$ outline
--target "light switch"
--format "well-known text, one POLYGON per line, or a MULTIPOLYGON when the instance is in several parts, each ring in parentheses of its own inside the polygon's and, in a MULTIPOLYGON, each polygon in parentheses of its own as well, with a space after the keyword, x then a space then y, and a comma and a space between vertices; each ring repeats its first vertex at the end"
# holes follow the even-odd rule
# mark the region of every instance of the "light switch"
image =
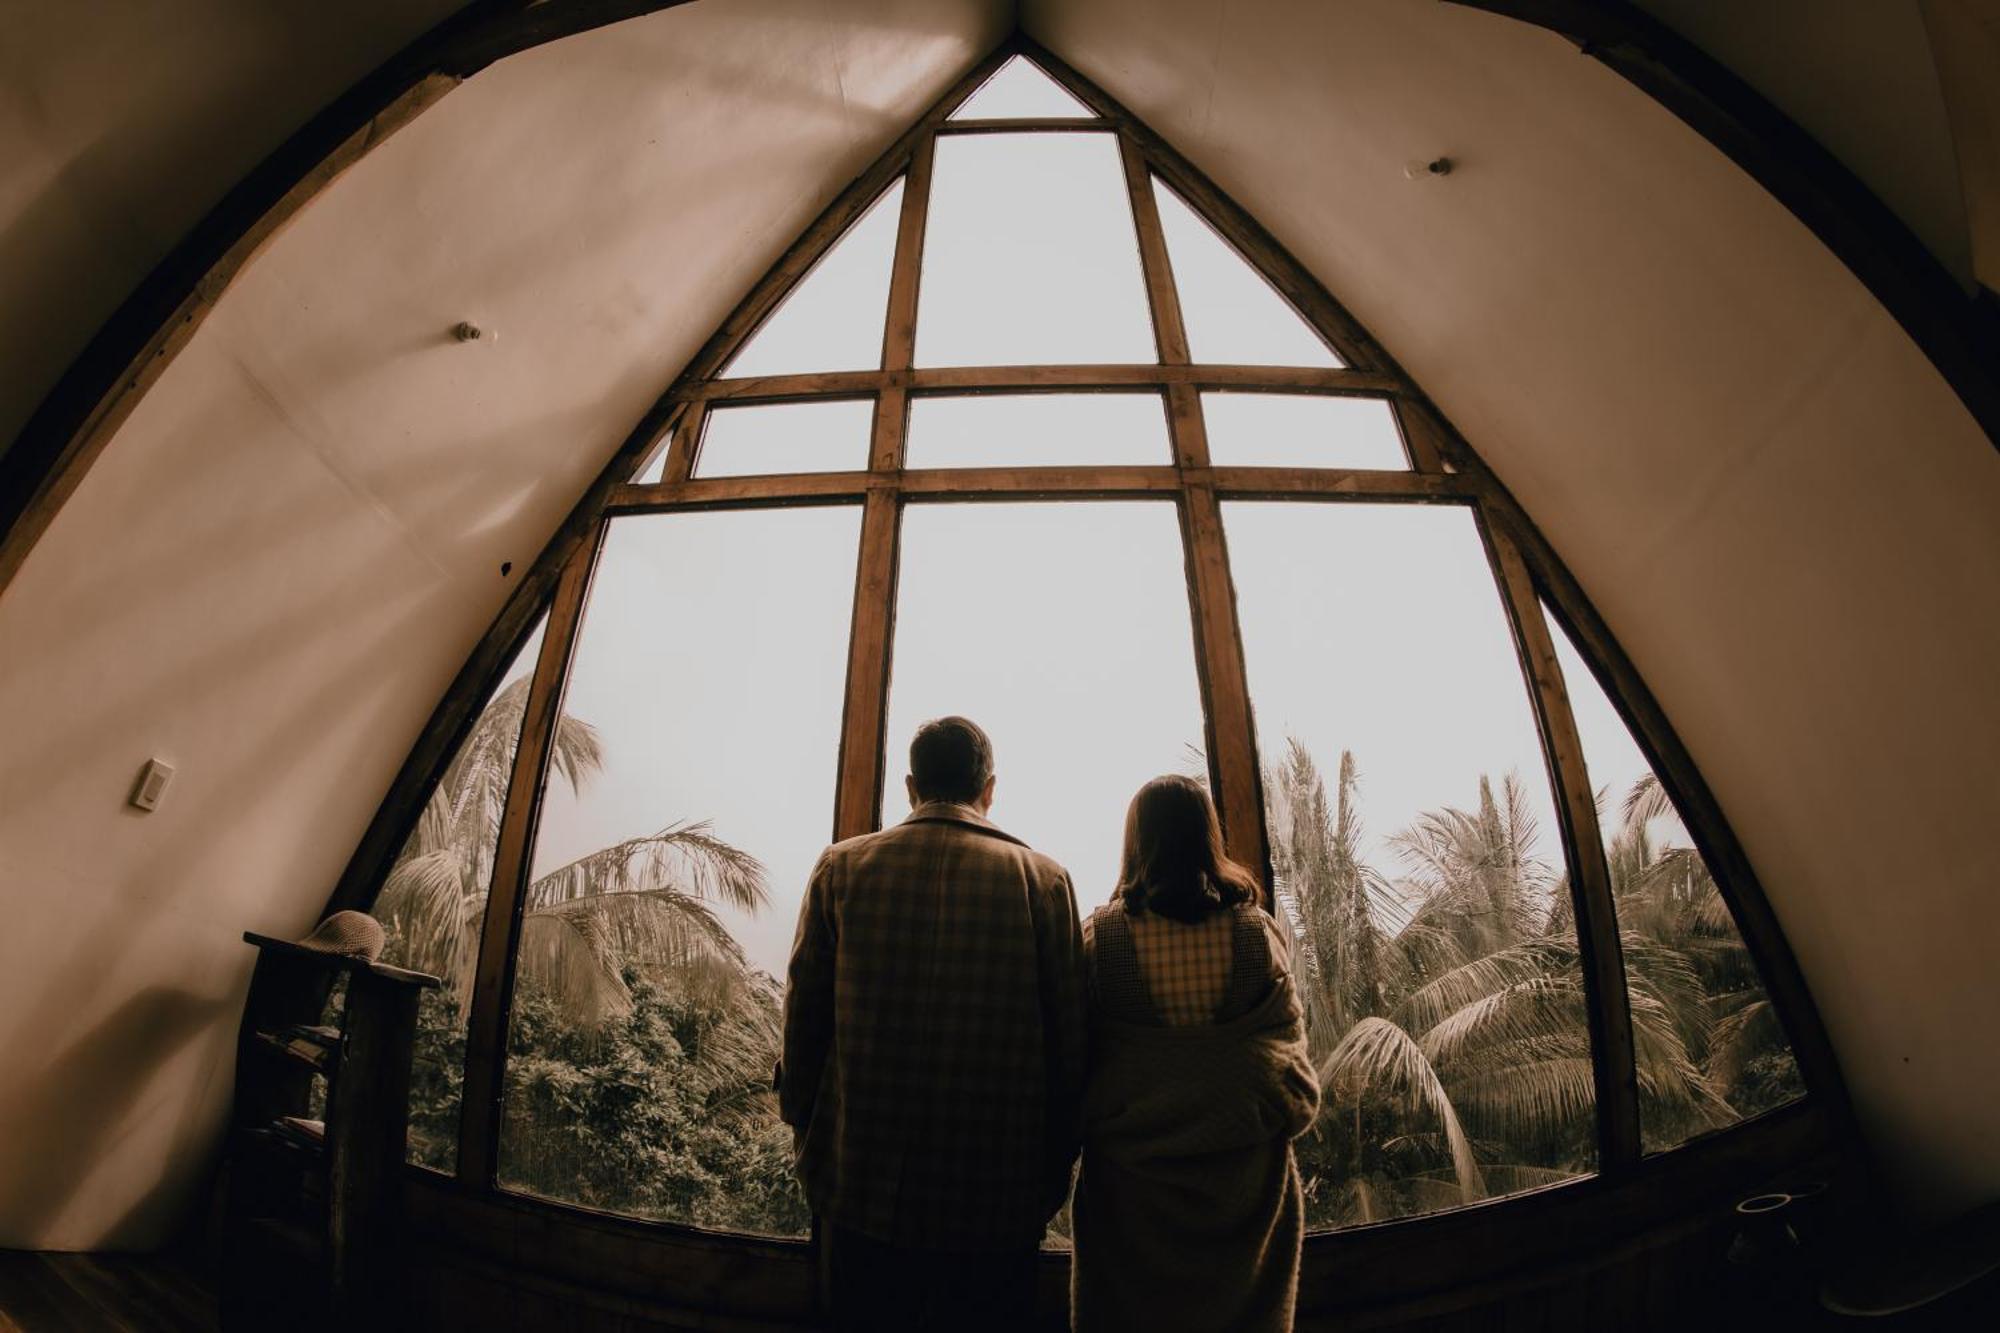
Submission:
POLYGON ((156 809, 175 771, 172 766, 155 758, 149 760, 141 771, 129 798, 129 803, 140 810, 149 811, 156 809))

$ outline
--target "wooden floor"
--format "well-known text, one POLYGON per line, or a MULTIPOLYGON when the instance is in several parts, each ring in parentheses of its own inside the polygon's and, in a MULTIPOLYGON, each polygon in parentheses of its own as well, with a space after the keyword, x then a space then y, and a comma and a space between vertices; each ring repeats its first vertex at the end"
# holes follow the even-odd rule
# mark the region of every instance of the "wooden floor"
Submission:
MULTIPOLYGON (((44 1253, 0 1250, 0 1333, 217 1333, 217 1299, 207 1282, 183 1261, 147 1256, 44 1253)), ((1706 1333, 1783 1329, 1804 1333, 1960 1333, 2000 1329, 2000 1270, 1927 1307, 1884 1318, 1846 1319, 1812 1307, 1810 1301, 1787 1305, 1781 1315, 1775 1307, 1718 1311, 1718 1319, 1704 1322, 1706 1333)), ((1476 1325, 1481 1328, 1521 1328, 1570 1327, 1545 1323, 1523 1310, 1520 1318, 1495 1310, 1476 1325)), ((1428 1329, 1443 1326, 1437 1321, 1418 1319, 1404 1323, 1368 1324, 1370 1328, 1428 1329)))
POLYGON ((105 1254, 63 1254, 0 1250, 0 1333, 215 1333, 219 1323, 213 1291, 184 1264, 160 1257, 105 1254))

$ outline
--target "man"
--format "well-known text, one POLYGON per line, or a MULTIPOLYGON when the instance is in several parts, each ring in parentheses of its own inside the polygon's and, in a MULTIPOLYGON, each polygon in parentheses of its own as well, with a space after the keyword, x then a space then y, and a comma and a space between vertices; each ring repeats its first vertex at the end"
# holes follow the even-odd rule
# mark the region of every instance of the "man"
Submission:
POLYGON ((925 722, 912 741, 907 786, 913 810, 904 823, 829 847, 811 874, 790 963, 779 1092, 781 1114, 795 1132, 799 1172, 817 1217, 826 1291, 839 1329, 1020 1329, 1032 1322, 1038 1241, 1066 1197, 1078 1144, 1086 1043, 1081 934, 1070 880, 1062 866, 987 822, 995 785, 991 745, 981 728, 959 716, 925 722))

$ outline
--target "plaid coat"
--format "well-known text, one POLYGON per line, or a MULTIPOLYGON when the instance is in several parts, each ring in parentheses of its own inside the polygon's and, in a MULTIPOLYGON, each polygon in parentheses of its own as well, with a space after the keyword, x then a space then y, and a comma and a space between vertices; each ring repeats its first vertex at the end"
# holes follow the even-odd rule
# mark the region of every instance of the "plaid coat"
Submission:
POLYGON ((1035 1244, 1066 1196, 1078 1144, 1087 1041, 1081 935, 1071 882, 1063 868, 959 804, 922 804, 903 824, 828 847, 811 874, 790 963, 779 1084, 780 1114, 794 1130, 801 1179, 819 1217, 887 1243, 938 1250, 977 1251, 1035 1244))

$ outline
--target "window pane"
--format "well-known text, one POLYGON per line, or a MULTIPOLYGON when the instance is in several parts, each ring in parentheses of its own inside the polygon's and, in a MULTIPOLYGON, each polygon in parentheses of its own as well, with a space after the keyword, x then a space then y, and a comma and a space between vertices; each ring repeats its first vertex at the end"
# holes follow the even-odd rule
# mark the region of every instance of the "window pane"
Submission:
POLYGON ((1321 395, 1215 392, 1201 395, 1212 463, 1219 466, 1318 467, 1407 470, 1408 463, 1391 408, 1385 400, 1321 395))
POLYGON ((1168 187, 1155 178, 1154 189, 1193 359, 1196 363, 1340 366, 1339 359, 1264 278, 1168 187))
POLYGON ((880 367, 887 297, 904 185, 900 180, 890 187, 812 268, 722 372, 727 378, 874 368, 880 367))
POLYGON ((565 697, 562 746, 545 797, 517 963, 499 1170, 504 1186, 606 1210, 788 1236, 804 1232, 808 1213, 790 1170, 791 1141, 768 1090, 778 1045, 779 984, 807 874, 829 837, 860 513, 856 507, 648 515, 614 521, 599 562, 565 697))
POLYGON ((692 473, 697 478, 867 469, 875 401, 871 398, 714 407, 708 413, 692 473))
POLYGON ((937 140, 919 303, 916 358, 919 365, 1154 362, 1155 351, 1135 237, 1115 135, 1089 133, 948 135, 937 140))
POLYGON ((1126 807, 1140 784, 1165 772, 1204 771, 1199 755, 1203 730, 1177 511, 1169 502, 914 504, 905 511, 885 769, 885 823, 905 817, 908 744, 918 725, 934 716, 963 713, 987 730, 994 744, 997 778, 993 820, 1069 868, 1083 912, 1107 901, 1115 884, 1126 807))
POLYGON ((382 962, 442 977, 446 985, 421 992, 413 1057, 407 1160, 439 1171, 453 1171, 457 1152, 467 1017, 500 822, 520 734, 527 691, 543 637, 545 621, 531 632, 450 763, 385 882, 374 910, 386 930, 382 962))
POLYGON ((1158 395, 1097 393, 920 397, 911 400, 905 465, 912 468, 1098 465, 1166 465, 1172 462, 1163 401, 1158 395))
POLYGON ((1018 56, 1009 60, 958 109, 950 116, 949 120, 1021 118, 1090 118, 1094 114, 1028 59, 1018 56))
POLYGON ((1805 1091, 1791 1048, 1740 932, 1699 852, 1623 720, 1554 617, 1548 617, 1599 810, 1620 925, 1638 1061, 1642 1146, 1650 1154, 1801 1097, 1805 1091))
POLYGON ((1532 709, 1502 606, 1470 511, 1456 507, 1228 503, 1223 508, 1262 759, 1279 903, 1298 938, 1297 965, 1313 1054, 1324 1078, 1321 1120, 1298 1144, 1312 1226, 1338 1226, 1428 1212, 1585 1174, 1595 1163, 1594 1080, 1583 987, 1562 873, 1559 834, 1532 709))

